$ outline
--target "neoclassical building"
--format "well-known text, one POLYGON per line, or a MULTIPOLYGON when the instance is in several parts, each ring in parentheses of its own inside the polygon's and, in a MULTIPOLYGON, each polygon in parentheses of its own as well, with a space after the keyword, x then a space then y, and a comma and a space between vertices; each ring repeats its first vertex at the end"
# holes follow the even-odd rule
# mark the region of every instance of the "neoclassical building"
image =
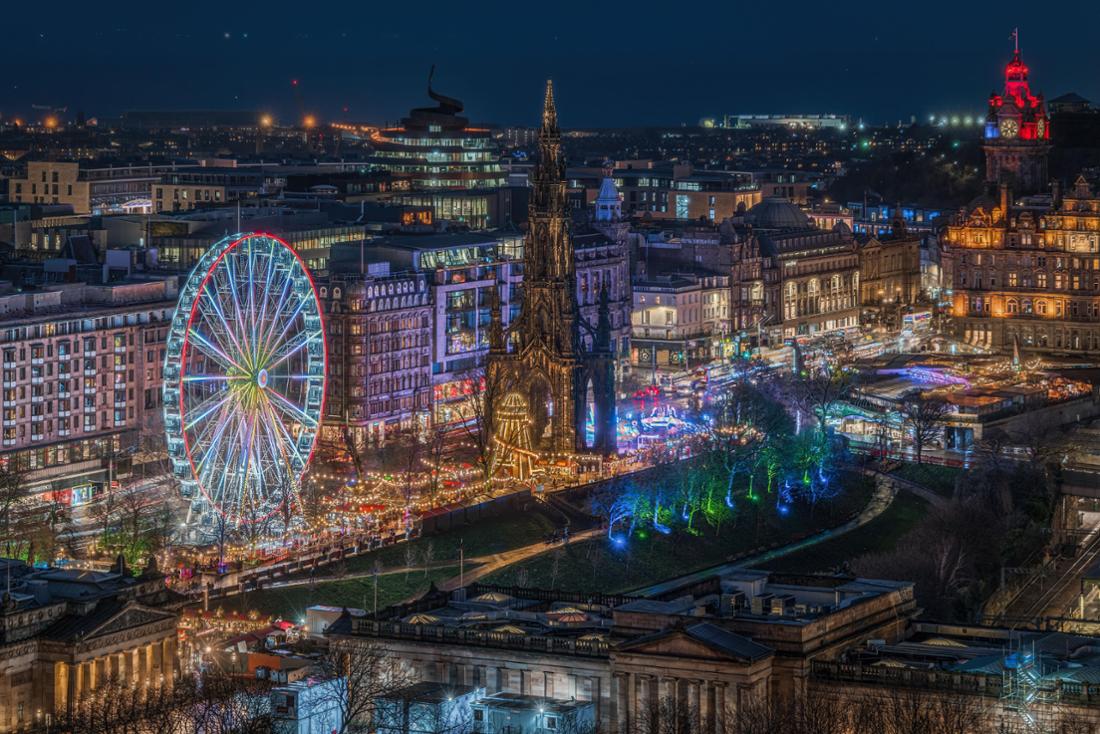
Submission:
POLYGON ((31 568, 21 561, 2 559, 0 566, 10 590, 4 592, 0 606, 0 732, 13 732, 47 724, 47 718, 57 722, 81 700, 111 682, 128 687, 171 686, 177 675, 177 626, 182 597, 166 587, 163 576, 152 563, 139 577, 130 574, 121 558, 109 572, 31 568))
POLYGON ((779 338, 810 336, 857 327, 859 323, 859 250, 850 229, 842 223, 829 230, 815 228, 803 211, 784 198, 768 197, 748 211, 733 246, 731 311, 734 331, 765 332, 779 338))
POLYGON ((896 322, 896 327, 901 327, 900 310, 918 302, 922 297, 921 241, 919 236, 908 233, 902 216, 895 216, 891 226, 890 236, 873 237, 859 247, 859 268, 860 304, 865 314, 870 313, 881 322, 896 322))
POLYGON ((692 718, 692 731, 708 734, 731 731, 728 723, 739 709, 770 700, 785 701, 808 686, 813 662, 838 660, 843 652, 870 640, 897 641, 916 611, 911 583, 832 576, 785 575, 753 570, 724 568, 705 578, 691 576, 660 583, 631 595, 576 593, 475 584, 449 593, 432 590, 415 603, 387 608, 374 619, 341 616, 325 634, 355 644, 376 645, 408 662, 421 681, 557 700, 591 702, 599 731, 618 734, 663 730, 657 723, 667 716, 692 718))
POLYGON ((999 198, 982 197, 960 216, 957 224, 947 229, 953 284, 953 333, 957 338, 976 345, 997 350, 1028 350, 1076 354, 1100 352, 1100 197, 1082 176, 1063 196, 1057 189, 1051 202, 1015 201, 1007 186, 1001 186, 999 198))

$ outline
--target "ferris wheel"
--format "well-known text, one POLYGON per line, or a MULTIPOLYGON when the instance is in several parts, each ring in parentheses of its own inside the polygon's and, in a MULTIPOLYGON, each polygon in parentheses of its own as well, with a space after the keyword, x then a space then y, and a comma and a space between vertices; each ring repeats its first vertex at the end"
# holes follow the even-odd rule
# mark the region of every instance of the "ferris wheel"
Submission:
POLYGON ((306 266, 290 245, 272 235, 254 233, 229 236, 208 249, 184 284, 168 336, 164 374, 164 414, 169 456, 186 495, 214 510, 231 529, 260 521, 292 503, 315 444, 323 410, 326 369, 326 354, 320 302, 306 266))

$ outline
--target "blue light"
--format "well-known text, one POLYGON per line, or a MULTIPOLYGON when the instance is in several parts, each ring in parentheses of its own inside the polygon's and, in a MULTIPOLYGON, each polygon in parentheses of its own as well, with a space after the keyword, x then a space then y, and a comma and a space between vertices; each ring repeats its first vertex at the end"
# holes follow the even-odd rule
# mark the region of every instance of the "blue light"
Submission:
POLYGON ((789 514, 790 510, 789 506, 785 504, 778 504, 777 509, 778 513, 782 516, 786 516, 789 514))

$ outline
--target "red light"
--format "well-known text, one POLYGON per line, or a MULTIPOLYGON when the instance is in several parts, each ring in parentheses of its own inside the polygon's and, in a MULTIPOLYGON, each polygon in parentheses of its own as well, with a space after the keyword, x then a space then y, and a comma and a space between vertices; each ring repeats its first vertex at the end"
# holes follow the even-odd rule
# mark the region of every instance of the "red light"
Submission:
POLYGON ((297 79, 292 79, 291 81, 291 85, 294 86, 298 86, 298 82, 299 83, 297 79))

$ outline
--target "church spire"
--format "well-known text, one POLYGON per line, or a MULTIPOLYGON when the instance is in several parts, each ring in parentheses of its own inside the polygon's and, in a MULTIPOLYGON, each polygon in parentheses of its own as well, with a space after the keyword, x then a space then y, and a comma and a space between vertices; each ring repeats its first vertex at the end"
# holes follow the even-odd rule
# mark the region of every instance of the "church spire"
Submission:
POLYGON ((553 94, 553 85, 552 80, 547 80, 542 121, 542 134, 547 135, 556 135, 560 132, 558 126, 556 107, 553 94))

